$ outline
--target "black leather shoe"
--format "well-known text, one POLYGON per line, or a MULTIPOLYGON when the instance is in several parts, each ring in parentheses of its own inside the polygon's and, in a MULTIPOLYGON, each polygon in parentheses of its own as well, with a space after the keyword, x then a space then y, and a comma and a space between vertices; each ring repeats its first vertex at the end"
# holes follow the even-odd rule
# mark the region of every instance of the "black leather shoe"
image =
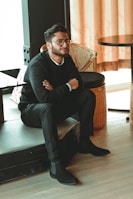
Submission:
POLYGON ((92 155, 99 156, 104 156, 110 154, 110 151, 106 149, 100 148, 95 145, 91 142, 88 142, 87 144, 83 142, 81 142, 80 144, 79 142, 78 151, 79 153, 88 154, 86 153, 91 153, 92 155))
POLYGON ((50 168, 50 176, 55 179, 56 179, 61 183, 67 185, 74 185, 78 183, 78 180, 63 167, 60 162, 52 162, 50 168))

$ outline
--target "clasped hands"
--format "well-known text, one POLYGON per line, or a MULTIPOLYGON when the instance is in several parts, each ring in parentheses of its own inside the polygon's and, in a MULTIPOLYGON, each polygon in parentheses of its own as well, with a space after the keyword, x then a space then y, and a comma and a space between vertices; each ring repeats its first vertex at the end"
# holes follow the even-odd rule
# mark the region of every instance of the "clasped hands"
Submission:
MULTIPOLYGON (((68 83, 70 85, 72 90, 74 90, 78 88, 79 84, 78 80, 75 78, 73 78, 69 80, 68 83)), ((53 90, 53 86, 52 85, 48 80, 44 80, 43 82, 43 86, 48 90, 50 91, 53 90)))

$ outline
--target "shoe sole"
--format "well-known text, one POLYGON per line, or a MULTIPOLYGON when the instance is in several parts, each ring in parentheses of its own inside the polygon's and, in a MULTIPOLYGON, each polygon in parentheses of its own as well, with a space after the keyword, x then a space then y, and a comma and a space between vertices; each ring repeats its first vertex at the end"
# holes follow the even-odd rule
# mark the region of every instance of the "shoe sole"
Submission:
POLYGON ((62 184, 67 185, 75 185, 79 182, 78 181, 76 182, 71 183, 73 182, 70 183, 68 182, 65 183, 56 178, 56 176, 54 174, 50 173, 51 178, 55 179, 62 184))

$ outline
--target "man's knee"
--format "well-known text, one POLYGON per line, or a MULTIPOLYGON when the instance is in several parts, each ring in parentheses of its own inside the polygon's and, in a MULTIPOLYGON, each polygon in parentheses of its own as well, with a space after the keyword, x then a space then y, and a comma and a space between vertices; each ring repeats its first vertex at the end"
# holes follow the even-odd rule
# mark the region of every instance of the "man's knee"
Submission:
POLYGON ((96 97, 93 91, 89 90, 90 89, 85 89, 83 93, 84 98, 88 100, 87 101, 89 100, 90 101, 96 102, 96 97))
POLYGON ((42 113, 46 113, 47 112, 48 113, 53 111, 53 105, 50 103, 45 103, 43 104, 44 103, 40 104, 40 107, 39 107, 42 113))
POLYGON ((53 109, 53 105, 50 103, 43 103, 39 104, 39 109, 43 112, 48 111, 48 112, 52 110, 53 109))

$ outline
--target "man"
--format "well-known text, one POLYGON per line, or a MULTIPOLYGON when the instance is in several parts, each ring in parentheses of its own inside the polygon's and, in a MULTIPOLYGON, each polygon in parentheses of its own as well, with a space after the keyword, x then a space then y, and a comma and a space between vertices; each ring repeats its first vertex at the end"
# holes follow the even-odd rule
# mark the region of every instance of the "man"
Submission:
POLYGON ((67 31, 63 25, 59 24, 55 24, 44 33, 47 48, 44 52, 40 53, 33 58, 30 62, 25 75, 24 80, 28 84, 23 86, 22 94, 20 99, 19 108, 21 112, 21 116, 22 120, 26 125, 34 127, 42 127, 45 140, 46 149, 48 153, 48 157, 50 161, 50 177, 57 179, 61 183, 69 185, 77 184, 78 180, 71 174, 67 170, 61 163, 58 144, 57 125, 58 122, 62 121, 68 117, 74 115, 74 114, 79 116, 80 126, 80 136, 78 150, 81 153, 90 153, 96 156, 103 156, 108 154, 111 152, 109 150, 103 149, 96 146, 90 140, 89 136, 93 134, 93 118, 96 100, 93 92, 83 88, 82 80, 78 71, 72 59, 69 54, 69 46, 70 40, 67 31))

